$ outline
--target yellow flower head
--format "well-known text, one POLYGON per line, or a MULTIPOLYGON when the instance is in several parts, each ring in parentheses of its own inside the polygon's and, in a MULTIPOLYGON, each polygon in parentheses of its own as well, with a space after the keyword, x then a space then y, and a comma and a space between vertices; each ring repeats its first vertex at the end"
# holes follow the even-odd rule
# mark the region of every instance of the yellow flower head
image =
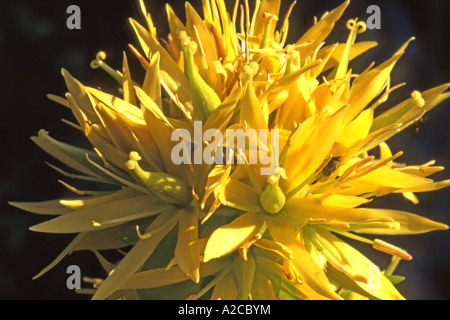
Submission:
POLYGON ((397 161, 403 152, 393 153, 385 141, 423 118, 424 114, 449 96, 447 84, 422 92, 414 91, 408 99, 380 113, 377 109, 399 85, 391 86, 390 73, 412 39, 397 49, 389 59, 377 66, 372 64, 359 74, 353 74, 349 61, 377 44, 371 41, 357 42, 357 36, 366 30, 366 24, 356 19, 347 21, 349 36, 344 43, 327 44, 326 39, 348 5, 349 0, 324 15, 294 43, 286 44, 290 16, 295 2, 289 8, 285 18, 279 17, 281 0, 257 0, 254 12, 250 13, 248 1, 236 1, 232 7, 223 0, 203 0, 203 19, 187 1, 185 23, 166 5, 170 33, 164 41, 158 40, 157 30, 142 0, 143 24, 129 19, 140 47, 129 46, 145 71, 144 81, 139 85, 132 77, 125 52, 121 71, 116 71, 105 63, 106 55, 100 51, 91 67, 105 69, 119 84, 122 94, 118 96, 82 84, 66 71, 62 71, 68 90, 65 98, 49 96, 71 110, 78 124, 70 123, 89 139, 93 147, 87 150, 55 140, 42 130, 32 139, 43 149, 79 173, 69 173, 54 167, 64 175, 114 186, 114 191, 81 191, 69 186, 79 197, 35 203, 11 203, 23 210, 57 216, 30 229, 41 232, 78 234, 61 255, 38 275, 42 275, 73 250, 93 250, 107 273, 106 279, 95 281, 93 299, 128 297, 182 299, 339 299, 346 298, 403 299, 394 286, 401 278, 392 274, 399 261, 413 259, 406 251, 381 239, 365 237, 360 234, 377 235, 413 234, 446 229, 445 225, 405 211, 371 208, 366 205, 376 198, 397 192, 417 204, 416 193, 436 190, 450 185, 450 180, 435 182, 428 177, 441 169, 432 161, 422 165, 408 165, 397 161), (392 263, 383 271, 361 253, 346 242, 346 238, 360 241, 392 256, 392 263), (119 262, 109 263, 98 251, 125 248, 124 256, 119 262), (245 132, 252 143, 229 147, 228 140, 236 132, 245 132), (203 161, 207 154, 224 161, 203 161))

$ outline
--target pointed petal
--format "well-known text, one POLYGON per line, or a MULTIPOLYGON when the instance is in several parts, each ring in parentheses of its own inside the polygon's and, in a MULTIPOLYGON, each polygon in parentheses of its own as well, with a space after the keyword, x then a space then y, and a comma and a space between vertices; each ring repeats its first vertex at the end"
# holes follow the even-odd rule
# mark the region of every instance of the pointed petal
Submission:
POLYGON ((319 120, 318 118, 312 117, 307 120, 293 133, 291 145, 288 152, 288 159, 295 159, 295 161, 287 161, 285 168, 288 179, 281 182, 281 186, 288 192, 305 181, 322 163, 329 153, 341 129, 341 124, 347 108, 345 107, 324 120, 319 120))
POLYGON ((196 206, 195 208, 189 208, 180 210, 180 215, 181 215, 178 227, 178 238, 177 245, 175 249, 175 258, 181 270, 182 270, 196 283, 198 283, 200 279, 199 270, 200 258, 200 254, 198 242, 198 210, 196 206))
POLYGON ((425 178, 406 173, 393 169, 383 166, 364 175, 354 180, 356 181, 368 184, 379 186, 397 188, 409 188, 416 187, 430 183, 432 180, 425 178))
POLYGON ((60 200, 56 199, 57 200, 51 200, 39 202, 7 202, 11 205, 17 208, 30 212, 38 214, 49 215, 61 215, 70 212, 71 210, 61 205, 60 200))
POLYGON ((87 233, 81 233, 76 236, 64 250, 56 257, 54 261, 53 261, 36 275, 36 276, 33 277, 33 281, 34 280, 40 277, 50 270, 60 262, 64 257, 72 252, 81 240, 85 237, 87 233))
POLYGON ((380 234, 390 235, 413 234, 418 234, 432 231, 437 230, 447 230, 448 226, 444 224, 431 220, 422 216, 407 212, 403 211, 383 209, 370 209, 371 211, 392 219, 396 225, 394 228, 381 228, 359 229, 357 233, 380 234))
POLYGON ((337 142, 341 143, 344 146, 349 149, 362 141, 366 138, 369 133, 370 129, 372 125, 373 117, 373 110, 367 109, 360 113, 360 115, 346 126, 342 131, 338 138, 337 137, 337 142))
POLYGON ((30 230, 39 232, 60 233, 71 233, 95 230, 106 228, 129 221, 154 215, 173 207, 170 205, 161 203, 152 196, 141 196, 112 201, 104 204, 80 210, 75 210, 46 222, 41 223, 30 228, 30 230))
POLYGON ((274 240, 288 247, 292 252, 293 256, 291 262, 296 271, 300 276, 301 280, 319 294, 331 299, 340 299, 342 298, 333 291, 324 271, 313 259, 306 249, 304 244, 290 222, 282 218, 278 217, 269 221, 268 228, 269 232, 274 240))
POLYGON ((217 283, 213 291, 211 298, 211 300, 235 300, 237 296, 238 293, 234 277, 232 272, 229 272, 217 283))
POLYGON ((258 212, 248 212, 233 220, 232 222, 217 229, 213 232, 209 239, 205 249, 204 260, 206 262, 210 261, 210 260, 224 256, 232 252, 259 233, 263 226, 264 222, 264 215, 258 212))
POLYGON ((60 161, 78 171, 90 176, 103 177, 98 171, 93 168, 86 159, 86 154, 88 154, 91 159, 95 159, 99 164, 101 161, 96 154, 89 150, 73 146, 56 140, 50 137, 48 133, 44 130, 40 130, 37 136, 31 137, 32 141, 45 151, 60 161))
POLYGON ((235 179, 231 178, 226 185, 223 191, 219 190, 217 191, 219 192, 216 196, 222 204, 235 208, 242 210, 248 211, 252 211, 256 212, 262 210, 259 201, 259 197, 255 190, 250 186, 235 179))
POLYGON ((183 72, 162 45, 146 30, 134 20, 130 19, 131 24, 147 57, 152 53, 160 52, 160 70, 162 82, 170 89, 172 93, 179 97, 180 100, 192 114, 193 108, 192 99, 189 82, 183 72))
MULTIPOLYGON (((344 50, 345 44, 341 43, 334 48, 335 45, 331 45, 323 48, 318 52, 317 57, 319 59, 323 59, 327 57, 329 53, 333 50, 332 54, 328 61, 325 65, 322 71, 325 71, 330 69, 336 67, 341 59, 344 50)), ((349 61, 355 58, 370 49, 376 46, 378 42, 370 41, 362 41, 364 42, 359 42, 352 45, 350 49, 349 56, 349 61)))
MULTIPOLYGON (((165 268, 160 268, 139 272, 131 276, 121 287, 123 289, 145 289, 154 288, 181 282, 190 279, 177 265, 168 270, 165 268)), ((202 264, 200 268, 200 276, 203 278, 219 272, 223 267, 225 261, 221 260, 222 261, 212 261, 206 264, 202 264)))
POLYGON ((314 220, 326 219, 326 223, 340 222, 347 223, 359 223, 371 221, 393 222, 391 217, 385 215, 383 211, 379 211, 379 209, 361 208, 346 208, 335 206, 327 206, 314 199, 300 198, 292 198, 287 201, 284 209, 286 214, 306 222, 311 219, 314 220))
POLYGON ((134 246, 102 283, 93 297, 92 300, 100 300, 105 299, 123 286, 144 263, 153 252, 159 243, 176 224, 179 217, 171 211, 169 211, 157 217, 153 223, 146 229, 145 233, 150 233, 154 230, 163 227, 163 229, 156 233, 149 239, 141 240, 137 243, 134 246))
POLYGON ((123 67, 122 71, 123 77, 123 90, 124 100, 132 104, 136 105, 136 99, 133 86, 133 82, 130 71, 128 63, 128 60, 125 52, 123 52, 123 67))
POLYGON ((348 102, 351 105, 345 118, 345 123, 348 123, 356 117, 375 97, 381 93, 381 91, 385 86, 391 71, 396 63, 403 54, 408 44, 412 39, 410 39, 389 59, 377 67, 364 74, 353 84, 348 102))
POLYGON ((300 49, 300 53, 303 58, 306 58, 306 53, 311 54, 317 46, 325 40, 334 28, 335 23, 341 16, 350 2, 347 0, 334 10, 330 12, 308 30, 296 43, 297 44, 312 42, 311 45, 306 46, 300 49))
POLYGON ((336 268, 338 273, 342 273, 339 270, 343 265, 346 272, 350 272, 353 276, 346 279, 346 284, 350 284, 349 289, 356 289, 356 292, 370 297, 374 297, 378 299, 395 300, 404 300, 402 296, 387 278, 381 273, 379 268, 375 265, 367 258, 358 251, 348 244, 327 231, 316 228, 320 232, 321 242, 329 253, 331 251, 334 258, 327 261, 336 268), (357 281, 358 277, 367 281, 357 281), (336 265, 335 260, 340 264, 336 265))

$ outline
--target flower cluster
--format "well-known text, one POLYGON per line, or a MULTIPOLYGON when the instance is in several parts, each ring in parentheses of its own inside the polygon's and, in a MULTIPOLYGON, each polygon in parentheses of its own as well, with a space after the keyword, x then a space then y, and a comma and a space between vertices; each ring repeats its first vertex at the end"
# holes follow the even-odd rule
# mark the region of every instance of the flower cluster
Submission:
MULTIPOLYGON (((62 72, 68 91, 64 98, 50 95, 51 99, 70 109, 77 123, 69 123, 85 135, 93 147, 89 150, 57 141, 42 129, 32 140, 48 153, 78 173, 71 173, 53 167, 71 178, 99 182, 97 191, 80 191, 68 185, 78 197, 34 203, 11 203, 21 209, 55 217, 30 228, 34 231, 52 233, 73 233, 77 235, 56 260, 36 276, 41 276, 73 250, 92 250, 106 271, 107 277, 95 280, 94 288, 80 290, 93 294, 93 298, 194 299, 403 299, 395 286, 402 278, 392 274, 400 259, 408 260, 412 258, 406 251, 376 236, 414 234, 449 228, 445 225, 412 213, 366 206, 375 198, 398 192, 411 202, 417 202, 416 193, 436 190, 450 185, 450 180, 435 182, 428 177, 441 169, 431 161, 422 165, 409 165, 396 161, 403 153, 393 153, 385 141, 414 124, 427 112, 450 95, 445 84, 422 92, 414 91, 408 99, 380 113, 378 108, 399 85, 391 87, 390 74, 412 38, 396 50, 388 60, 376 66, 372 64, 359 74, 352 73, 349 62, 377 44, 371 41, 357 42, 357 35, 366 29, 365 24, 357 19, 348 21, 349 36, 345 42, 325 45, 328 36, 348 5, 348 1, 324 15, 294 43, 286 45, 292 3, 283 21, 279 16, 281 0, 260 0, 251 15, 247 1, 227 8, 224 0, 203 0, 203 17, 187 2, 185 23, 166 5, 170 33, 162 42, 142 0, 143 24, 129 19, 140 47, 129 46, 145 71, 143 83, 137 83, 131 74, 126 53, 120 72, 105 64, 105 53, 99 52, 91 67, 104 69, 118 82, 122 93, 118 96, 80 83, 66 69, 62 72), (193 134, 195 121, 201 121, 203 133, 209 129, 219 130, 226 136, 227 129, 266 130, 268 137, 257 136, 258 148, 277 155, 278 167, 267 176, 260 172, 270 164, 260 162, 186 163, 175 164, 171 156, 176 143, 172 134, 180 129, 193 134), (346 238, 360 241, 393 257, 391 266, 374 274, 374 263, 346 242, 346 238), (119 248, 124 257, 111 263, 99 252, 119 248), (267 140, 275 129, 278 136, 277 151, 267 140), (114 186, 113 191, 104 191, 105 184, 114 186)), ((189 142, 193 150, 204 150, 211 141, 189 142)), ((251 150, 246 149, 238 154, 246 161, 251 150)))

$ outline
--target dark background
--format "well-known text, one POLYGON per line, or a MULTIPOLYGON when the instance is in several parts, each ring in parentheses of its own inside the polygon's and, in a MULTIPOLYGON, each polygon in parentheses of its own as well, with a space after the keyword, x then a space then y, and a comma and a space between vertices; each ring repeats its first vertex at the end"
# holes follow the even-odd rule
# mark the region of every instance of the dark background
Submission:
MULTIPOLYGON (((68 69, 73 75, 87 85, 107 87, 114 83, 102 71, 90 69, 89 63, 100 49, 108 54, 107 63, 116 68, 121 66, 122 50, 126 50, 130 60, 132 56, 126 45, 135 42, 127 22, 127 17, 139 17, 136 1, 113 1, 100 0, 86 1, 13 0, 0 2, 1 17, 0 24, 1 107, 0 220, 0 299, 86 299, 90 297, 76 294, 66 288, 66 268, 72 264, 80 265, 83 276, 105 276, 92 253, 77 252, 66 258, 56 267, 40 279, 32 281, 32 277, 55 258, 72 239, 73 235, 56 235, 33 233, 27 228, 48 218, 31 214, 9 206, 6 201, 37 201, 57 198, 69 193, 56 180, 71 181, 46 166, 44 161, 58 164, 28 139, 43 127, 56 139, 79 145, 87 145, 77 132, 60 121, 61 118, 72 119, 67 109, 46 99, 47 92, 62 95, 66 91, 60 71, 61 67, 68 69), (67 30, 66 25, 66 7, 76 3, 81 9, 81 30, 67 30)), ((411 36, 417 37, 393 70, 392 85, 407 81, 407 85, 391 96, 388 106, 408 97, 414 89, 423 90, 450 81, 450 66, 447 59, 449 50, 450 8, 448 1, 358 1, 352 2, 342 18, 337 24, 328 43, 335 41, 345 42, 348 34, 344 22, 349 18, 368 19, 366 8, 373 3, 381 7, 381 30, 370 30, 359 36, 358 40, 376 40, 380 45, 352 64, 356 72, 361 71, 372 61, 381 62, 390 57, 397 48, 411 36)), ((409 299, 449 299, 450 231, 438 231, 421 235, 386 238, 413 254, 414 260, 400 264, 397 272, 408 279, 397 287, 409 299)), ((403 132, 389 142, 393 152, 405 150, 401 160, 412 164, 422 164, 434 158, 440 166, 450 167, 449 140, 449 104, 447 100, 429 114, 429 119, 419 133, 413 136, 403 132)), ((418 194, 421 204, 414 206, 400 196, 390 196, 374 201, 374 205, 411 211, 450 225, 449 208, 449 189, 429 193, 418 194)), ((327 0, 317 1, 304 0, 297 2, 290 20, 290 42, 294 42, 312 24, 314 15, 320 17, 324 11, 337 7, 343 1, 327 0)), ((166 16, 162 2, 152 0, 147 6, 152 15, 160 37, 167 34, 166 16)), ((369 246, 357 244, 359 248, 383 268, 388 262, 387 256, 376 254, 369 246)), ((178 15, 183 18, 184 1, 171 1, 178 15)), ((449 177, 448 170, 432 176, 438 181, 449 177)), ((290 2, 283 0, 282 19, 290 2)), ((199 8, 201 1, 193 1, 194 7, 199 8)), ((235 1, 227 2, 230 11, 235 1)), ((82 188, 90 186, 74 183, 82 188)), ((136 72, 138 80, 143 75, 136 72)), ((133 70, 138 66, 132 61, 133 70)))

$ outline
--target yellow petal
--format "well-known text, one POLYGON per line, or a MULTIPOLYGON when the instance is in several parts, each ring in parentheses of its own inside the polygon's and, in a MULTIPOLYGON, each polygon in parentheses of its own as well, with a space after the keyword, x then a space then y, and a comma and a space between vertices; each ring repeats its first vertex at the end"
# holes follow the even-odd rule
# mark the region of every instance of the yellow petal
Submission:
POLYGON ((379 209, 363 208, 345 208, 334 206, 325 206, 316 200, 303 198, 291 198, 286 203, 285 210, 285 214, 307 222, 309 220, 317 220, 326 219, 325 223, 342 222, 347 224, 374 221, 392 222, 392 218, 385 215, 383 211, 379 211, 379 209))
MULTIPOLYGON (((103 103, 114 111, 128 118, 130 121, 135 122, 140 124, 144 124, 142 115, 142 111, 133 104, 130 103, 113 95, 91 87, 86 87, 86 91, 94 97, 103 103)), ((101 123, 99 120, 97 123, 101 123)))
POLYGON ((161 81, 159 65, 160 65, 160 53, 156 52, 152 57, 148 68, 147 68, 143 84, 142 85, 142 90, 147 93, 150 98, 155 102, 158 107, 162 110, 163 106, 162 104, 161 89, 161 81))
POLYGON ((288 153, 288 159, 295 159, 295 161, 287 161, 285 168, 288 179, 281 181, 281 185, 285 190, 289 191, 305 181, 322 163, 329 153, 340 131, 342 119, 345 115, 346 108, 343 108, 331 116, 323 120, 319 120, 318 118, 312 117, 305 121, 292 136, 291 143, 288 153))
POLYGON ((315 262, 306 249, 298 234, 290 222, 281 218, 275 218, 270 220, 268 225, 268 229, 273 239, 289 248, 292 252, 293 257, 291 262, 296 271, 300 276, 302 282, 311 288, 319 294, 330 299, 340 299, 342 298, 333 291, 323 269, 315 262))
POLYGON ((204 261, 207 262, 213 259, 224 256, 234 251, 247 241, 249 240, 259 233, 264 224, 264 215, 257 212, 249 212, 240 216, 227 225, 222 226, 214 231, 211 235, 205 249, 204 261))
MULTIPOLYGON (((323 59, 328 56, 329 53, 333 50, 332 54, 322 71, 328 70, 337 66, 342 56, 344 50, 345 44, 342 43, 337 45, 335 49, 334 48, 335 45, 331 45, 323 48, 318 52, 317 57, 319 59, 323 59)), ((353 44, 350 48, 349 57, 349 61, 355 58, 370 49, 376 46, 378 42, 370 41, 364 41, 353 44)))
POLYGON ((317 197, 324 205, 329 206, 348 208, 352 208, 357 207, 363 204, 370 202, 371 200, 355 196, 338 194, 318 194, 317 197))
POLYGON ((288 260, 292 259, 292 251, 284 245, 281 243, 265 239, 260 239, 254 243, 254 245, 263 249, 266 250, 273 252, 288 260))
POLYGON ((344 122, 347 123, 354 119, 376 96, 380 94, 382 90, 385 86, 391 71, 398 60, 403 54, 408 44, 412 39, 410 39, 389 59, 379 66, 360 76, 352 87, 350 97, 348 101, 350 106, 344 122))
POLYGON ((379 214, 392 219, 395 223, 395 228, 381 228, 359 229, 356 232, 360 233, 377 234, 393 235, 410 234, 418 234, 432 231, 437 230, 447 230, 448 226, 444 224, 431 220, 422 216, 407 212, 403 211, 383 209, 369 209, 372 211, 379 214))
POLYGON ((37 136, 31 137, 32 141, 45 151, 60 161, 78 171, 90 176, 101 177, 103 176, 89 164, 86 158, 87 153, 91 159, 95 159, 99 164, 101 161, 96 154, 89 150, 73 146, 56 140, 50 137, 48 133, 44 130, 40 130, 37 136))
POLYGON ((214 40, 210 32, 201 18, 189 2, 185 2, 186 16, 187 20, 186 23, 186 27, 193 41, 197 41, 195 35, 198 34, 200 42, 205 54, 205 58, 209 66, 213 65, 214 61, 218 60, 217 51, 214 40))
POLYGON ((419 106, 415 106, 411 109, 405 108, 412 99, 412 98, 407 99, 376 117, 371 131, 374 131, 378 128, 389 125, 396 121, 404 124, 414 122, 424 114, 424 112, 431 110, 435 106, 450 96, 448 93, 444 93, 450 86, 450 84, 444 84, 425 91, 420 94, 421 98, 425 101, 425 105, 419 106))
POLYGON ((132 104, 136 105, 136 99, 134 91, 133 84, 126 54, 123 51, 123 67, 122 71, 123 77, 123 90, 124 100, 132 104))
POLYGON ((273 286, 270 280, 266 277, 260 272, 257 269, 254 276, 253 283, 253 287, 251 291, 251 296, 252 300, 276 300, 277 298, 275 294, 273 286))
POLYGON ((257 212, 261 210, 261 207, 259 201, 259 197, 255 190, 250 186, 235 179, 231 178, 226 185, 223 192, 216 194, 216 196, 223 204, 242 210, 257 212))
POLYGON ((60 233, 71 233, 95 230, 109 227, 129 221, 158 214, 159 213, 172 207, 169 205, 163 204, 152 196, 140 196, 119 200, 113 201, 94 207, 73 211, 50 220, 31 227, 30 230, 39 232, 60 233))
MULTIPOLYGON (((258 37, 262 37, 264 32, 265 24, 265 18, 263 17, 266 12, 272 15, 278 16, 280 8, 281 2, 280 0, 262 0, 259 5, 258 9, 255 13, 252 20, 252 30, 251 35, 258 37)), ((275 25, 273 25, 270 34, 273 34, 274 28, 275 30, 275 25)))
POLYGON ((242 300, 248 300, 253 284, 254 274, 255 276, 256 264, 255 259, 252 255, 248 255, 246 262, 238 255, 236 255, 233 260, 232 264, 232 268, 233 272, 235 278, 238 291, 238 295, 237 299, 242 300))
POLYGON ((122 288, 133 275, 144 263, 153 252, 159 243, 176 224, 178 216, 171 211, 158 216, 150 226, 146 229, 145 233, 150 233, 154 230, 163 227, 163 229, 153 235, 151 238, 143 240, 139 240, 102 283, 93 297, 92 300, 100 300, 105 299, 117 290, 122 288))
POLYGON ((185 31, 186 27, 175 13, 169 3, 166 3, 166 11, 168 19, 170 33, 175 41, 174 41, 176 44, 179 52, 181 50, 181 46, 177 34, 181 31, 185 31))
MULTIPOLYGON (((341 285, 349 284, 349 289, 356 289, 358 293, 378 299, 395 300, 404 299, 402 296, 387 278, 380 272, 378 267, 358 251, 345 242, 326 231, 322 231, 318 228, 321 238, 321 243, 328 249, 333 250, 333 256, 340 265, 335 265, 336 262, 332 259, 328 261, 335 268, 340 270, 343 266, 345 270, 342 276, 344 276, 346 272, 352 274, 352 277, 338 277, 339 280, 346 278, 345 283, 341 285), (357 281, 358 278, 367 279, 366 281, 357 281)), ((334 279, 335 272, 328 266, 327 270, 332 273, 331 275, 334 279)), ((336 270, 339 274, 343 271, 336 270)))
POLYGON ((105 204, 111 201, 115 201, 129 198, 139 195, 136 191, 131 188, 125 188, 118 191, 108 192, 105 194, 98 196, 93 196, 76 199, 66 199, 68 200, 63 199, 59 200, 61 206, 69 209, 76 210, 91 208, 100 205, 105 204))
POLYGON ((199 268, 200 255, 198 243, 198 212, 196 208, 181 209, 181 215, 178 227, 178 238, 177 245, 175 249, 175 258, 180 268, 196 283, 198 283, 200 279, 199 268))
POLYGON ((398 188, 407 188, 416 187, 430 183, 432 180, 425 178, 402 172, 383 166, 356 179, 359 182, 381 186, 387 187, 398 188))
POLYGON ((61 204, 59 199, 53 200, 38 202, 7 202, 11 205, 20 209, 30 212, 38 214, 49 215, 61 215, 67 213, 71 211, 70 209, 65 207, 61 204))
POLYGON ((250 128, 257 130, 262 129, 267 129, 267 119, 264 115, 263 109, 261 104, 256 96, 254 89, 250 82, 248 82, 245 91, 241 100, 239 104, 240 112, 240 119, 241 125, 244 125, 244 122, 246 122, 250 128))
POLYGON ((173 94, 177 96, 186 108, 191 112, 193 112, 193 106, 189 82, 183 72, 162 45, 146 30, 134 20, 130 18, 130 22, 137 36, 145 55, 148 57, 151 52, 153 54, 159 51, 160 57, 160 67, 161 79, 164 85, 168 87, 173 94))
POLYGON ((426 192, 438 190, 450 186, 450 180, 443 180, 445 181, 433 182, 413 187, 406 188, 396 191, 393 192, 395 193, 401 192, 403 193, 422 192, 426 192))
POLYGON ((70 92, 76 104, 87 116, 92 122, 99 123, 98 118, 93 108, 93 104, 86 91, 86 87, 84 86, 76 79, 66 70, 62 68, 62 74, 64 78, 66 85, 70 92))
POLYGON ((71 242, 51 263, 42 270, 35 276, 33 277, 33 281, 34 280, 40 277, 50 270, 60 262, 64 257, 72 252, 78 244, 87 234, 88 233, 79 233, 71 242))
POLYGON ((241 87, 232 92, 222 103, 216 110, 214 110, 206 121, 203 128, 203 132, 209 129, 216 129, 224 132, 230 121, 236 111, 236 106, 238 102, 241 98, 244 91, 245 90, 241 87))
POLYGON ((340 143, 347 148, 350 148, 354 146, 365 139, 369 133, 370 129, 372 125, 373 115, 373 110, 368 109, 363 111, 360 115, 344 128, 339 136, 336 141, 340 143))
POLYGON ((422 165, 410 166, 400 167, 396 169, 398 170, 405 173, 409 173, 417 176, 426 177, 431 175, 437 172, 444 170, 444 167, 440 166, 433 166, 435 163, 434 159, 422 165))
POLYGON ((217 283, 213 291, 211 298, 211 300, 235 300, 237 296, 237 289, 234 277, 232 272, 229 272, 217 283))
POLYGON ((317 46, 325 40, 334 28, 335 23, 341 16, 350 2, 347 0, 342 4, 331 12, 327 14, 309 29, 296 43, 297 44, 312 42, 311 45, 306 46, 300 49, 300 53, 304 60, 306 56, 311 54, 317 46))

